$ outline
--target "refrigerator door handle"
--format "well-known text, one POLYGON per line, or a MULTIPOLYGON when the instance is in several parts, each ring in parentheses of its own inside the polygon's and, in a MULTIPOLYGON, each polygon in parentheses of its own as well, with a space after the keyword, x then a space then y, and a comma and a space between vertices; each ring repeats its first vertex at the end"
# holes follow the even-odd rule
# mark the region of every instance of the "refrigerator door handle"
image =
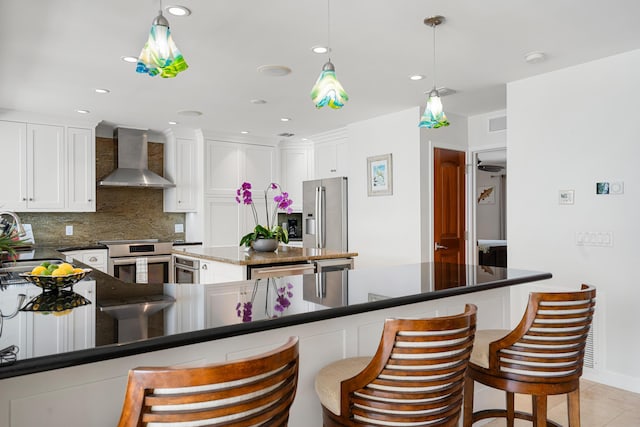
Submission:
POLYGON ((318 248, 324 248, 324 209, 324 188, 320 186, 316 187, 315 202, 316 219, 315 228, 315 238, 316 242, 315 247, 318 248))

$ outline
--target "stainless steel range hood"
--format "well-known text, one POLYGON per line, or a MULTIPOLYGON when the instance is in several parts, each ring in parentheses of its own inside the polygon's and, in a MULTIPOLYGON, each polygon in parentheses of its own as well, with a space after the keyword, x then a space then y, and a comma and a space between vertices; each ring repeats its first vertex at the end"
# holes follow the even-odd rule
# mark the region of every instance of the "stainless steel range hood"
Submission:
POLYGON ((110 174, 102 180, 98 182, 98 186, 103 187, 135 187, 158 188, 166 188, 175 187, 175 185, 166 179, 148 169, 148 157, 147 132, 142 130, 122 128, 116 128, 114 131, 114 141, 116 145, 117 154, 116 161, 116 169, 110 174))

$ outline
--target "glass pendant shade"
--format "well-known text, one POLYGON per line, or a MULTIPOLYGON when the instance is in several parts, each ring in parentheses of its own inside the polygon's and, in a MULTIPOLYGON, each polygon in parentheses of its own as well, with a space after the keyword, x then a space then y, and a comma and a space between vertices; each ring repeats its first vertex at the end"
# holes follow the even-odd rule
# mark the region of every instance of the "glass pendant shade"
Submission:
POLYGON ((339 109, 343 107, 345 102, 349 99, 347 94, 339 82, 336 77, 334 65, 330 61, 324 64, 322 71, 311 91, 311 97, 315 105, 318 109, 327 105, 333 109, 339 109))
POLYGON ((137 63, 136 71, 154 76, 159 75, 164 78, 172 78, 189 67, 175 44, 171 36, 168 22, 160 12, 153 22, 148 40, 142 50, 137 63))
POLYGON ((425 110, 418 127, 435 128, 449 126, 449 123, 444 112, 438 91, 434 88, 430 92, 425 110))

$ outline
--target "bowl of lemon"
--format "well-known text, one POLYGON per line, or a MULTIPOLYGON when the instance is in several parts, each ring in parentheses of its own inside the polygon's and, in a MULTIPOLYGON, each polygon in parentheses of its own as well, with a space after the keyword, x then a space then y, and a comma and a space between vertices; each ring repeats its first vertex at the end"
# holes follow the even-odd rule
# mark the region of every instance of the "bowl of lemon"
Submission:
POLYGON ((93 270, 87 269, 77 268, 68 263, 54 264, 45 261, 39 265, 33 268, 31 272, 25 273, 19 275, 32 283, 44 289, 56 289, 69 287, 81 280, 93 270))

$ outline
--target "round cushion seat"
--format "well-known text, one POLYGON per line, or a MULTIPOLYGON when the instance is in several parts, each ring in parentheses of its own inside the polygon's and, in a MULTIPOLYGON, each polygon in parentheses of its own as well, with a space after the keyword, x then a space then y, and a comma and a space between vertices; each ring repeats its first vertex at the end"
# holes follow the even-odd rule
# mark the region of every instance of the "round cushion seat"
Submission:
POLYGON ((322 368, 315 377, 315 389, 322 405, 336 415, 340 416, 341 382, 344 380, 352 377, 359 373, 368 365, 372 358, 370 357, 355 357, 340 360, 332 363, 322 368))
POLYGON ((490 343, 500 339, 507 335, 510 331, 509 330, 495 329, 491 329, 489 330, 476 330, 474 343, 470 359, 470 363, 483 368, 488 369, 489 367, 489 347, 490 343))

